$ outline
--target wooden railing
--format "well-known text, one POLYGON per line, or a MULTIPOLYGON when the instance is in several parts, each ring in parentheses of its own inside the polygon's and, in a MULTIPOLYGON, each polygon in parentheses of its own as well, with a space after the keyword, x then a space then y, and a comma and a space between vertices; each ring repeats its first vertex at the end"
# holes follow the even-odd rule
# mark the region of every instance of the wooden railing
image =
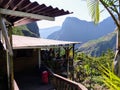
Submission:
POLYGON ((55 88, 55 90, 88 90, 86 87, 81 84, 68 79, 56 74, 52 73, 51 77, 50 78, 50 82, 55 88))

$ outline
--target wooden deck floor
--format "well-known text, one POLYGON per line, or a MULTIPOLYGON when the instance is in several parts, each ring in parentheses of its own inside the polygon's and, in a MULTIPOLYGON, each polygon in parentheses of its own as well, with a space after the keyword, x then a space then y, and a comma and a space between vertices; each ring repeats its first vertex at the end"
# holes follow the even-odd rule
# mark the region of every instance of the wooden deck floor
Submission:
POLYGON ((44 84, 41 79, 41 75, 39 71, 37 70, 27 70, 29 71, 25 71, 20 73, 16 73, 15 75, 15 79, 17 83, 20 90, 55 90, 52 85, 48 83, 49 84, 44 84))

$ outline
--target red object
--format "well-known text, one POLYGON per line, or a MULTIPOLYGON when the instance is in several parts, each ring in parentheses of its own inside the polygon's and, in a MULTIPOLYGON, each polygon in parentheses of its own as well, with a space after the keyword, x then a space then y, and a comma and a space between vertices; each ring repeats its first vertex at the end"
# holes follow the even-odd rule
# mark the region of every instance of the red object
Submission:
POLYGON ((42 82, 46 84, 48 84, 48 72, 47 71, 43 71, 42 74, 42 82))

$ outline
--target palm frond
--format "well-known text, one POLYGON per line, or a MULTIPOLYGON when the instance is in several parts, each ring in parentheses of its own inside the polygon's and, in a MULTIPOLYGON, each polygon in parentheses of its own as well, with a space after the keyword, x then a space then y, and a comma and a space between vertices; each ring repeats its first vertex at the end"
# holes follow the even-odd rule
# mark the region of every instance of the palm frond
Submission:
POLYGON ((91 17, 94 22, 97 23, 99 22, 100 13, 99 8, 99 0, 87 0, 88 9, 91 17))
POLYGON ((115 72, 113 72, 109 69, 102 65, 101 64, 101 68, 100 66, 99 69, 102 73, 103 79, 102 81, 111 89, 109 90, 120 90, 120 78, 113 73, 115 72))

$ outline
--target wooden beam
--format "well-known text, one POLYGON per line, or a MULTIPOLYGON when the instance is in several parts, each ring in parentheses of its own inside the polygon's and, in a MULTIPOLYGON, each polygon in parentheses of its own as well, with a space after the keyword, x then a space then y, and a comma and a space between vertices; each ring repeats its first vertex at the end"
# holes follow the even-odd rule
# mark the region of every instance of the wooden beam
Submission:
POLYGON ((25 18, 21 19, 14 23, 14 26, 18 26, 27 24, 32 22, 39 21, 36 19, 32 19, 25 18))
POLYGON ((8 50, 10 55, 12 56, 13 54, 12 47, 10 43, 7 31, 7 28, 6 28, 4 20, 0 14, 0 25, 2 32, 3 35, 5 40, 6 46, 8 50))
POLYGON ((65 45, 61 46, 57 45, 43 46, 22 46, 18 47, 13 45, 13 49, 15 50, 16 49, 37 49, 35 48, 40 49, 52 48, 56 48, 60 47, 58 48, 65 47, 63 48, 68 47, 70 46, 63 46, 65 45))
POLYGON ((27 12, 15 11, 7 9, 0 8, 0 14, 4 14, 14 16, 23 17, 35 19, 42 20, 47 20, 54 21, 56 19, 53 17, 45 16, 36 14, 28 13, 27 12))

